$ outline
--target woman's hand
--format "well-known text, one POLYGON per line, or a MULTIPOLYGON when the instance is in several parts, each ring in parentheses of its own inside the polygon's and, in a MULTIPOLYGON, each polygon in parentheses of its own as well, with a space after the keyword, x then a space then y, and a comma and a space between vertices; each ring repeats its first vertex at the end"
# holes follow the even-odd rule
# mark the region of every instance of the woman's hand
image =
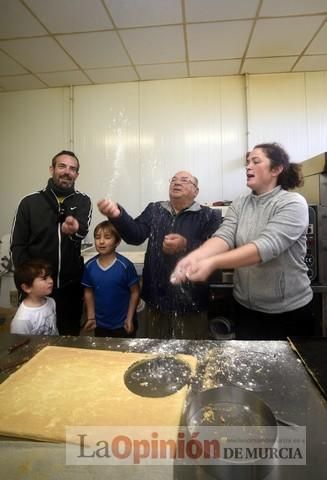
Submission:
POLYGON ((179 284, 188 281, 188 279, 187 272, 194 269, 197 262, 196 261, 195 257, 191 253, 182 259, 177 263, 175 268, 171 275, 170 280, 172 284, 179 284))
POLYGON ((185 275, 188 280, 194 282, 202 282, 206 281, 211 274, 217 269, 214 262, 213 257, 203 259, 196 262, 193 262, 187 270, 185 275))
POLYGON ((216 268, 212 257, 205 259, 199 259, 191 254, 187 256, 178 262, 170 278, 171 284, 179 284, 188 281, 197 282, 206 281, 216 268))

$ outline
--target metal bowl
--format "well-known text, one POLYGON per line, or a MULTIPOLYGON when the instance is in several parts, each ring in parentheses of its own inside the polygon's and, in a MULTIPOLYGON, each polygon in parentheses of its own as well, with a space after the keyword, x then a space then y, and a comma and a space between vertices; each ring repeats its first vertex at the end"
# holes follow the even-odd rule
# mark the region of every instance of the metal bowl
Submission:
MULTIPOLYGON (((206 426, 212 435, 212 427, 217 427, 214 431, 220 440, 224 435, 228 436, 230 431, 234 435, 234 430, 228 427, 239 427, 238 431, 243 434, 242 440, 246 440, 248 447, 259 435, 264 446, 273 447, 277 438, 277 420, 269 406, 254 393, 234 386, 228 386, 209 389, 198 393, 191 398, 185 412, 184 421, 191 435, 197 431, 205 431, 206 426)), ((221 456, 214 465, 203 464, 199 466, 212 477, 222 480, 255 480, 262 479, 274 468, 273 464, 260 464, 255 460, 236 461, 232 459, 227 459, 224 455, 225 448, 221 447, 221 456)))

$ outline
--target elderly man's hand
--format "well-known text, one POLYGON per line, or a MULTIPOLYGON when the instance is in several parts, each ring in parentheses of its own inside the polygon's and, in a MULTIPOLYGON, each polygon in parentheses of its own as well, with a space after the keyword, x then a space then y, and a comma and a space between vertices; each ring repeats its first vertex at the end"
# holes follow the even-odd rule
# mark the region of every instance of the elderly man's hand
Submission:
POLYGON ((78 231, 79 229, 79 223, 77 219, 72 216, 67 216, 64 222, 62 223, 61 228, 62 233, 66 234, 67 235, 72 235, 78 231))
POLYGON ((162 246, 163 250, 164 253, 168 255, 173 255, 182 252, 186 250, 187 242, 186 238, 181 235, 172 233, 165 236, 164 239, 162 246))
POLYGON ((116 218, 120 216, 120 210, 117 203, 111 200, 107 199, 102 199, 98 201, 97 205, 100 212, 101 213, 109 218, 116 218))

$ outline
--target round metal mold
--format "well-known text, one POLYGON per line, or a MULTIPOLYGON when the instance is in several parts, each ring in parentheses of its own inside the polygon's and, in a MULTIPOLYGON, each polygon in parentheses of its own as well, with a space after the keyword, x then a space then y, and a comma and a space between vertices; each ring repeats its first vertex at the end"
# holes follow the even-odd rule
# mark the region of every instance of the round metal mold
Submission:
MULTIPOLYGON (((232 386, 217 387, 200 392, 192 398, 186 409, 184 421, 191 435, 194 430, 198 432, 200 427, 217 427, 215 432, 216 438, 228 437, 231 432, 230 427, 237 427, 245 446, 259 445, 265 448, 273 448, 278 434, 276 418, 268 405, 259 397, 251 391, 232 386)), ((208 473, 210 479, 227 480, 264 480, 274 467, 273 463, 260 464, 260 458, 242 459, 221 457, 211 464, 203 464, 199 465, 201 473, 205 479, 208 473)))
POLYGON ((272 426, 276 430, 277 423, 276 418, 268 405, 252 392, 247 390, 232 386, 227 386, 223 387, 217 387, 200 392, 193 398, 186 411, 186 417, 187 425, 192 426, 243 426, 259 427, 272 426))
POLYGON ((189 383, 191 376, 191 368, 187 363, 172 356, 159 356, 154 358, 142 360, 135 363, 130 366, 125 373, 124 378, 125 385, 132 393, 145 397, 163 397, 171 395, 175 393, 189 383))

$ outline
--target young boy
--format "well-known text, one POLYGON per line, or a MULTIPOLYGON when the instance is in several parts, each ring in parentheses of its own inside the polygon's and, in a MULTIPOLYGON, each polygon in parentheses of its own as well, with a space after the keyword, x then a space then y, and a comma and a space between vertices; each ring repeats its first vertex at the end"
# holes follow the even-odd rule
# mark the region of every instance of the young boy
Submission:
POLYGON ((109 221, 103 221, 95 227, 94 234, 95 245, 98 255, 86 262, 82 282, 85 288, 84 295, 87 319, 84 330, 89 331, 95 329, 95 337, 128 337, 134 331, 134 320, 139 299, 139 280, 133 263, 115 251, 121 239, 119 233, 109 221))
POLYGON ((51 294, 53 287, 53 281, 51 277, 51 268, 49 264, 41 260, 33 259, 23 264, 15 269, 14 276, 16 287, 23 292, 24 298, 15 315, 12 321, 10 332, 12 333, 32 335, 58 335, 56 323, 56 306, 53 298, 47 296, 51 294))

